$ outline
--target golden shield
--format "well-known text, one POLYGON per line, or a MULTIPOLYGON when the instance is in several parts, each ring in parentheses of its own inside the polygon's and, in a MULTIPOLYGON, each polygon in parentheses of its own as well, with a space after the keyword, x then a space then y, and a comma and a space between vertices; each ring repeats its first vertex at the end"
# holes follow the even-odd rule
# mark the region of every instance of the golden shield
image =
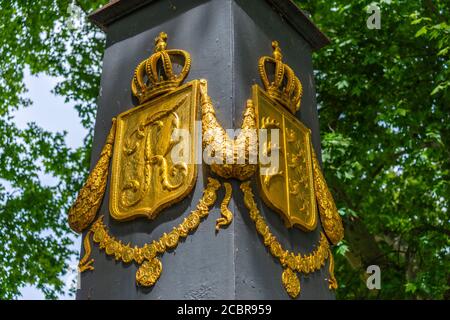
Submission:
POLYGON ((258 184, 260 188, 262 198, 267 205, 281 214, 287 227, 296 226, 306 231, 313 231, 317 225, 317 208, 314 187, 312 150, 310 129, 305 126, 285 108, 273 99, 256 84, 253 88, 253 100, 257 116, 257 125, 260 130, 260 152, 269 159, 277 148, 278 154, 277 166, 273 162, 263 163, 260 158, 259 165, 258 184), (267 129, 267 141, 261 140, 261 129, 267 129), (278 141, 275 141, 272 129, 276 129, 278 133, 278 141))
POLYGON ((197 133, 196 124, 199 99, 198 81, 193 81, 167 94, 152 100, 121 114, 117 118, 117 125, 112 167, 110 206, 110 214, 117 220, 127 220, 142 216, 153 220, 161 210, 176 202, 180 201, 191 192, 195 184, 197 176, 197 171, 194 159, 197 146, 196 141, 197 133))

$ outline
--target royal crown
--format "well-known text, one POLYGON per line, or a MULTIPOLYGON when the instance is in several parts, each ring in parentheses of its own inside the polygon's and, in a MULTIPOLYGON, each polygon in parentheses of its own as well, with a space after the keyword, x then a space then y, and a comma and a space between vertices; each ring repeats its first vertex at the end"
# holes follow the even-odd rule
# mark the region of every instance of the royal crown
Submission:
POLYGON ((278 41, 272 41, 273 53, 273 57, 265 56, 259 59, 259 68, 260 76, 266 91, 269 95, 271 97, 288 109, 292 113, 296 113, 300 108, 300 104, 303 91, 302 90, 302 85, 300 81, 296 76, 293 70, 287 65, 282 62, 282 53, 278 41), (274 75, 273 73, 273 78, 269 80, 268 72, 271 65, 274 75))
POLYGON ((173 90, 181 85, 189 73, 191 65, 191 59, 189 53, 183 50, 175 49, 166 50, 168 35, 162 31, 155 40, 155 45, 154 54, 147 59, 141 62, 136 69, 132 82, 132 91, 141 104, 153 98, 173 90), (174 64, 182 66, 182 71, 178 74, 174 74, 174 64))

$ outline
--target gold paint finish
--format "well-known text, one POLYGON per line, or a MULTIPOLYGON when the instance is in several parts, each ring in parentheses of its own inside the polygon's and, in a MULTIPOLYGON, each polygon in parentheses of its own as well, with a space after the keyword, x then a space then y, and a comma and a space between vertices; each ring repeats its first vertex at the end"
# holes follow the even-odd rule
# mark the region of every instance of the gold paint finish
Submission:
POLYGON ((221 213, 222 217, 216 220, 216 231, 219 231, 221 227, 222 228, 226 226, 230 225, 233 219, 233 214, 228 208, 232 195, 232 187, 230 183, 225 182, 224 184, 225 190, 226 191, 225 196, 221 205, 221 213))
POLYGON ((303 91, 301 82, 296 76, 293 70, 287 65, 282 62, 282 56, 281 49, 277 41, 272 41, 273 53, 273 57, 264 56, 260 58, 258 66, 261 79, 266 91, 270 97, 279 103, 293 114, 295 114, 300 108, 301 99, 303 91), (273 79, 270 78, 267 70, 270 65, 274 71, 273 79))
POLYGON ((88 270, 94 270, 94 268, 92 265, 94 261, 94 259, 89 259, 91 252, 90 238, 92 234, 92 230, 89 230, 86 235, 83 242, 84 246, 85 253, 83 257, 81 259, 78 266, 78 270, 80 273, 84 272, 88 270))
MULTIPOLYGON (((259 62, 259 71, 265 90, 253 85, 252 100, 247 101, 240 133, 235 139, 230 138, 217 119, 212 101, 207 93, 207 80, 196 80, 182 86, 191 66, 190 54, 185 51, 176 49, 167 50, 167 34, 161 33, 155 40, 155 53, 137 66, 132 83, 132 91, 141 105, 119 115, 113 124, 98 162, 69 212, 69 225, 78 233, 91 226, 83 241, 85 252, 79 263, 79 272, 94 270, 90 239, 115 260, 127 264, 134 262, 139 266, 136 275, 136 282, 139 286, 152 287, 162 275, 163 267, 159 256, 176 248, 180 241, 196 230, 216 201, 220 182, 210 177, 197 206, 179 225, 158 239, 141 247, 125 244, 111 235, 100 217, 92 224, 102 201, 107 181, 110 158, 113 156, 110 199, 109 203, 111 216, 120 222, 142 216, 153 220, 162 209, 180 201, 192 191, 197 179, 197 168, 195 164, 197 130, 195 124, 200 103, 202 116, 203 147, 222 153, 219 163, 210 164, 212 171, 224 179, 235 178, 242 181, 250 179, 259 168, 259 174, 269 168, 271 164, 250 164, 250 159, 258 156, 258 136, 254 142, 248 136, 249 131, 268 129, 269 141, 262 145, 260 152, 267 155, 278 149, 280 158, 278 171, 271 170, 265 175, 258 174, 257 180, 262 199, 269 206, 281 214, 288 228, 296 226, 305 231, 316 229, 318 218, 317 203, 324 231, 315 249, 309 254, 294 253, 286 250, 272 233, 256 204, 249 180, 241 184, 245 204, 258 232, 271 255, 278 260, 283 269, 281 281, 290 298, 297 298, 301 291, 299 273, 307 274, 320 270, 328 259, 329 280, 327 279, 330 290, 338 288, 334 273, 334 262, 328 240, 335 244, 343 238, 342 222, 319 165, 311 143, 311 131, 292 115, 299 110, 302 94, 302 84, 291 68, 282 62, 282 53, 277 41, 273 42, 273 57, 262 57, 259 62), (272 142, 270 129, 279 129, 280 139, 278 145, 272 142), (176 150, 184 153, 180 160, 175 163, 172 155, 176 150), (183 66, 179 74, 174 73, 174 63, 183 66), (185 136, 175 134, 179 129, 189 133, 191 139, 185 136), (271 78, 268 73, 272 68, 275 72, 271 78)), ((232 185, 226 181, 224 198, 221 204, 221 216, 216 222, 216 231, 232 222, 233 214, 228 208, 232 195, 232 185)))
MULTIPOLYGON (((98 244, 100 249, 104 250, 106 254, 112 257, 116 260, 127 264, 133 261, 141 267, 137 270, 136 279, 138 285, 145 286, 153 286, 159 278, 162 271, 162 264, 156 255, 161 255, 168 251, 176 248, 181 240, 196 230, 202 219, 207 217, 211 206, 213 206, 217 198, 217 191, 221 184, 216 180, 212 178, 208 178, 208 183, 203 193, 203 197, 199 201, 196 208, 184 220, 181 224, 175 227, 168 234, 164 233, 159 239, 147 244, 142 247, 132 246, 129 244, 124 244, 119 240, 109 234, 107 227, 103 224, 103 217, 101 217, 92 225, 90 230, 93 234, 93 241, 98 244)), ((79 268, 81 273, 87 270, 94 270, 94 267, 84 268, 85 263, 89 258, 90 251, 86 250, 86 254, 80 263, 79 268)), ((90 249, 89 240, 89 232, 85 239, 85 247, 87 243, 90 249)), ((93 260, 88 263, 92 264, 93 260)))
POLYGON ((80 233, 88 227, 94 220, 96 216, 103 199, 107 183, 109 166, 114 144, 114 138, 116 127, 116 119, 113 117, 112 125, 99 159, 96 165, 88 177, 84 185, 81 189, 74 204, 72 206, 69 211, 68 218, 69 225, 75 232, 80 233))
POLYGON ((288 294, 293 298, 297 298, 301 291, 300 282, 296 273, 289 268, 288 268, 283 271, 282 276, 282 282, 288 294))
POLYGON ((332 196, 329 190, 325 179, 321 170, 315 153, 313 151, 314 182, 315 192, 319 206, 320 216, 323 228, 325 233, 331 242, 331 243, 336 244, 342 240, 344 236, 344 230, 342 220, 339 214, 332 196))
POLYGON ((136 283, 141 286, 150 287, 154 285, 159 278, 162 272, 162 264, 160 260, 156 258, 154 258, 149 261, 145 261, 138 269, 136 275, 136 283))
POLYGON ((267 130, 268 142, 262 145, 263 150, 259 150, 264 154, 269 154, 277 147, 279 155, 279 162, 278 171, 272 170, 273 164, 259 164, 260 173, 257 178, 262 198, 267 205, 282 215, 287 227, 297 226, 304 231, 313 231, 317 225, 317 207, 314 189, 311 137, 311 131, 292 115, 283 108, 258 86, 256 84, 253 88, 253 99, 257 115, 257 128, 267 130), (279 129, 279 143, 272 142, 271 129, 279 129), (268 172, 261 171, 266 169, 268 172), (262 173, 270 173, 265 175, 262 173))
POLYGON ((195 184, 197 175, 197 167, 194 160, 195 156, 197 131, 195 124, 199 100, 198 90, 199 82, 193 81, 159 98, 146 103, 121 114, 117 118, 116 143, 113 156, 110 203, 110 213, 113 218, 120 221, 143 217, 154 219, 161 210, 176 202, 180 201, 191 192, 195 184), (178 149, 187 154, 183 154, 182 160, 175 163, 171 153, 178 149), (186 130, 191 137, 177 136, 177 130, 186 130))
POLYGON ((328 281, 329 283, 329 289, 331 290, 335 290, 338 288, 338 284, 336 279, 334 275, 334 258, 331 252, 331 250, 329 250, 329 257, 330 255, 329 264, 329 275, 330 277, 328 281))
POLYGON ((155 45, 154 54, 147 59, 141 62, 136 69, 132 82, 132 91, 141 104, 163 94, 174 90, 180 86, 187 76, 190 70, 191 64, 190 54, 183 50, 175 49, 167 50, 167 34, 162 31, 155 40, 155 45), (174 63, 181 65, 182 69, 179 75, 174 73, 173 68, 174 63))
POLYGON ((218 161, 210 165, 212 171, 224 179, 235 178, 243 181, 251 177, 256 171, 256 165, 248 163, 253 153, 257 153, 257 148, 250 148, 250 142, 247 134, 253 130, 256 134, 256 120, 255 111, 252 101, 248 100, 240 132, 236 139, 231 139, 216 118, 215 111, 212 101, 207 92, 207 80, 201 80, 200 88, 201 94, 202 122, 202 126, 203 148, 209 148, 215 152, 221 152, 222 157, 218 161), (239 155, 243 153, 244 158, 240 160, 239 155))
MULTIPOLYGON (((295 272, 306 274, 314 272, 318 270, 325 265, 325 262, 330 256, 332 260, 332 255, 329 249, 329 244, 325 235, 321 233, 319 244, 313 252, 307 255, 297 254, 284 249, 280 243, 270 231, 269 227, 260 212, 254 199, 254 194, 249 181, 242 183, 240 187, 244 195, 244 203, 249 211, 250 217, 254 222, 258 233, 262 237, 264 244, 269 250, 273 257, 279 260, 281 266, 285 269, 282 276, 282 282, 287 292, 291 298, 296 298, 300 292, 300 282, 295 272)), ((330 275, 330 279, 334 279, 335 286, 330 285, 330 289, 335 289, 337 285, 333 274, 330 275)), ((330 262, 330 267, 334 265, 330 262)), ((333 270, 330 268, 330 274, 333 270)))

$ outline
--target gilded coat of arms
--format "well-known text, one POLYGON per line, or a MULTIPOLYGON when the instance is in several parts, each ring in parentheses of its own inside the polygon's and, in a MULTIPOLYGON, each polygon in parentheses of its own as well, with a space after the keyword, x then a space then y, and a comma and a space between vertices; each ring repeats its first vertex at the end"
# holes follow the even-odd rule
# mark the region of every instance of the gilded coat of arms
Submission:
POLYGON ((267 139, 260 146, 262 154, 269 155, 275 151, 279 154, 277 164, 260 161, 258 180, 262 198, 268 206, 281 214, 288 227, 297 226, 306 231, 313 231, 317 225, 317 206, 314 188, 313 165, 311 139, 311 131, 292 114, 299 110, 302 93, 302 85, 290 67, 282 62, 282 54, 277 42, 273 42, 274 52, 272 57, 263 56, 259 62, 259 71, 265 90, 256 85, 253 88, 253 100, 256 110, 257 128, 267 130, 267 139), (270 64, 274 70, 273 79, 269 79, 266 70, 270 64), (273 139, 272 134, 275 129, 277 134, 277 139, 273 139))
POLYGON ((136 70, 132 85, 133 94, 139 99, 141 105, 117 116, 117 126, 112 165, 110 207, 110 214, 117 220, 127 220, 141 216, 153 219, 164 208, 179 201, 191 192, 195 183, 197 174, 194 158, 196 146, 193 138, 197 135, 195 123, 197 117, 199 96, 198 89, 199 81, 193 81, 183 86, 179 87, 187 75, 190 64, 189 53, 179 49, 166 50, 166 35, 162 34, 156 41, 155 53, 148 59, 142 62, 136 70), (175 75, 172 68, 174 60, 183 61, 184 65, 180 75, 175 75), (188 135, 179 134, 186 131, 188 135))
POLYGON ((313 170, 310 129, 305 126, 257 86, 253 86, 253 99, 256 111, 258 129, 267 129, 267 142, 261 144, 261 152, 267 155, 277 149, 279 159, 276 164, 259 162, 259 173, 257 177, 262 197, 266 204, 281 214, 287 226, 291 228, 295 225, 307 231, 315 230, 317 223, 317 207, 314 190, 313 170), (273 143, 271 133, 273 129, 278 130, 277 141, 273 143))
POLYGON ((193 160, 195 147, 189 148, 180 148, 181 145, 191 144, 191 141, 182 141, 187 138, 177 133, 181 130, 189 132, 191 137, 195 137, 197 133, 195 125, 198 101, 197 82, 194 81, 163 97, 149 102, 125 112, 117 117, 116 139, 112 165, 111 193, 110 202, 110 213, 116 220, 124 220, 140 216, 154 218, 162 209, 189 194, 193 187, 196 179, 196 166, 193 160), (185 160, 183 155, 179 158, 183 161, 173 161, 178 158, 172 156, 177 148, 189 153, 185 160))
MULTIPOLYGON (((281 49, 275 40, 273 44, 273 57, 263 56, 259 62, 259 70, 264 88, 253 86, 252 98, 247 101, 240 132, 231 138, 216 117, 212 100, 208 94, 207 80, 195 80, 183 85, 190 69, 190 55, 186 51, 166 48, 167 34, 161 34, 155 40, 155 53, 139 64, 134 74, 131 88, 140 105, 115 117, 99 159, 69 212, 69 224, 74 231, 81 232, 89 228, 83 240, 84 254, 79 263, 79 272, 94 270, 90 239, 117 261, 137 264, 136 284, 151 288, 158 280, 164 268, 159 256, 177 247, 180 241, 196 230, 203 219, 207 217, 217 198, 217 190, 223 185, 220 181, 210 177, 196 206, 183 221, 161 237, 142 246, 127 244, 110 234, 102 216, 94 221, 103 199, 107 185, 109 164, 112 157, 110 204, 110 216, 120 221, 143 217, 154 219, 161 210, 176 202, 180 201, 192 191, 197 178, 196 158, 198 147, 214 161, 208 162, 212 172, 224 179, 239 179, 245 207, 249 210, 249 215, 269 252, 284 268, 281 279, 287 293, 295 299, 301 292, 299 273, 307 274, 320 270, 329 259, 329 289, 335 289, 337 284, 334 274, 334 261, 328 242, 336 244, 344 237, 342 222, 311 143, 311 131, 294 116, 299 109, 302 95, 302 84, 290 67, 282 62, 281 49), (313 231, 317 227, 319 213, 323 229, 315 249, 307 254, 288 251, 271 231, 255 201, 252 181, 257 180, 260 194, 266 205, 280 213, 288 227, 296 226, 305 231, 313 231), (202 146, 196 144, 197 129, 196 122, 200 108, 202 120, 202 146), (176 74, 174 64, 181 66, 181 71, 176 74), (268 77, 269 69, 274 71, 272 76, 268 77)), ((216 230, 227 226, 233 221, 233 213, 228 208, 233 193, 232 184, 224 181, 225 195, 220 206, 221 217, 216 220, 216 230)))

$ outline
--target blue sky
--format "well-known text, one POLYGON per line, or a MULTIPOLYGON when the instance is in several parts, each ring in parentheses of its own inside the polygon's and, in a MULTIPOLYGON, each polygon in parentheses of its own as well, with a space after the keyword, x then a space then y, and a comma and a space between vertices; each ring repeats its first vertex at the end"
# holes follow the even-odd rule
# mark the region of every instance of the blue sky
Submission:
MULTIPOLYGON (((67 131, 66 144, 72 148, 76 148, 82 145, 83 139, 87 132, 80 123, 78 115, 72 104, 64 102, 64 98, 56 96, 50 92, 55 86, 59 79, 50 77, 44 75, 32 76, 27 72, 25 80, 29 92, 25 95, 33 101, 33 105, 29 107, 21 109, 14 113, 16 125, 20 128, 25 128, 28 122, 34 122, 46 130, 53 132, 58 132, 67 131)), ((26 287, 21 290, 22 295, 21 299, 44 299, 43 294, 33 287, 26 287)), ((45 184, 53 184, 53 178, 43 174, 40 180, 45 184)), ((76 279, 76 273, 73 272, 63 279, 65 282, 70 283, 72 279, 76 279)), ((81 245, 79 237, 75 238, 74 250, 79 250, 81 245)), ((70 261, 71 269, 75 270, 77 262, 77 257, 72 261, 70 261)), ((73 299, 70 297, 61 295, 60 299, 73 299)))

